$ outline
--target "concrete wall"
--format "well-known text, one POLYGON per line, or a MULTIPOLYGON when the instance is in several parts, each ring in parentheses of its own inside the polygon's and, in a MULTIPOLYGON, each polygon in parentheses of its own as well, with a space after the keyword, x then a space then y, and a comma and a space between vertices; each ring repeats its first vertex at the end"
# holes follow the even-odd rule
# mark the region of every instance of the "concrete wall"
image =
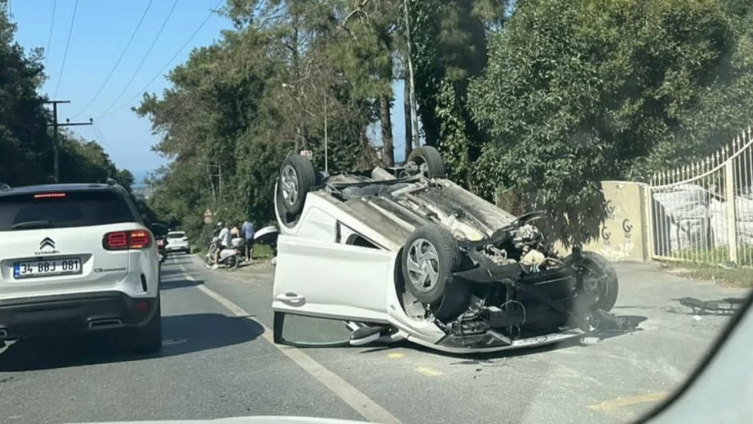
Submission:
MULTIPOLYGON (((647 185, 634 182, 606 181, 601 184, 606 203, 608 215, 606 219, 600 226, 598 239, 594 240, 583 246, 584 250, 599 252, 611 261, 648 261, 650 257, 649 252, 649 236, 648 231, 649 225, 646 206, 648 189, 647 185)), ((567 255, 568 251, 560 242, 556 242, 555 247, 560 254, 567 255)))

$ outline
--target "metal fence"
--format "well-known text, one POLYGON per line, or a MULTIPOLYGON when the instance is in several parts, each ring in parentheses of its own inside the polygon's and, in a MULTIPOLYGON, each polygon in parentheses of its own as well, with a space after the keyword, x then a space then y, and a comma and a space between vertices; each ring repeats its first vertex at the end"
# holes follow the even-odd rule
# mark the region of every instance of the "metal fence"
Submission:
POLYGON ((710 156, 690 165, 655 175, 650 183, 647 206, 649 219, 649 246, 652 258, 660 260, 718 263, 730 262, 743 266, 753 266, 753 135, 749 127, 729 145, 710 156))

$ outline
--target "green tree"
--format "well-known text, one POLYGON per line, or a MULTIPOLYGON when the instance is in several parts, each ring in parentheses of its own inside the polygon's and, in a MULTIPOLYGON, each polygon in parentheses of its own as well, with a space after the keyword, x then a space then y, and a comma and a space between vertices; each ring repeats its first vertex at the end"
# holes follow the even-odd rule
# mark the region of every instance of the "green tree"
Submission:
POLYGON ((652 169, 728 141, 709 136, 735 122, 749 121, 753 112, 748 105, 712 99, 732 89, 739 96, 753 94, 746 70, 751 62, 744 43, 735 47, 739 37, 731 30, 728 15, 716 0, 643 0, 635 1, 589 0, 528 0, 519 3, 509 22, 490 36, 489 61, 483 75, 470 88, 470 103, 475 121, 487 130, 493 141, 485 146, 477 164, 476 185, 489 197, 500 187, 514 188, 532 206, 549 208, 575 226, 588 221, 591 231, 603 216, 599 182, 604 179, 645 178, 652 169), (689 136, 688 129, 693 127, 696 137, 689 136), (724 102, 724 110, 714 110, 724 102), (711 113, 716 119, 705 119, 711 113))
POLYGON ((471 118, 467 103, 468 84, 472 78, 480 75, 486 64, 487 28, 501 26, 505 10, 509 7, 507 1, 471 0, 408 0, 408 5, 411 36, 411 50, 415 71, 416 97, 426 143, 438 147, 443 154, 450 177, 470 187, 470 165, 478 156, 480 148, 484 141, 483 136, 471 118))
POLYGON ((160 173, 151 207, 168 221, 183 223, 183 228, 197 236, 202 230, 201 215, 208 207, 219 219, 236 221, 249 218, 262 225, 273 218, 273 188, 279 165, 286 154, 310 148, 316 167, 324 168, 325 121, 328 144, 328 168, 332 173, 372 165, 375 158, 366 136, 366 129, 377 117, 381 82, 361 84, 379 73, 379 59, 374 59, 373 65, 357 68, 357 62, 345 60, 350 52, 362 52, 370 58, 374 50, 367 45, 377 40, 368 21, 345 22, 346 1, 275 1, 261 3, 235 0, 228 3, 225 12, 235 25, 235 30, 224 32, 220 41, 192 52, 187 62, 169 73, 171 86, 160 95, 147 94, 135 112, 152 120, 153 131, 162 138, 153 148, 173 161, 160 173))
MULTIPOLYGON (((38 91, 45 78, 41 61, 42 50, 35 49, 28 53, 14 40, 15 25, 8 20, 7 0, 0 0, 0 181, 15 186, 51 183, 53 166, 52 131, 49 127, 50 115, 44 107, 45 98, 39 95, 38 91)), ((129 189, 134 177, 126 170, 118 170, 98 143, 76 139, 71 133, 59 130, 61 183, 103 182, 109 177, 115 177, 129 189)))
POLYGON ((43 68, 40 60, 41 50, 33 50, 28 54, 14 39, 15 25, 8 20, 7 0, 0 0, 0 181, 13 185, 22 185, 48 182, 51 166, 51 137, 47 130, 48 116, 43 104, 45 99, 38 95, 37 91, 44 79, 43 68))

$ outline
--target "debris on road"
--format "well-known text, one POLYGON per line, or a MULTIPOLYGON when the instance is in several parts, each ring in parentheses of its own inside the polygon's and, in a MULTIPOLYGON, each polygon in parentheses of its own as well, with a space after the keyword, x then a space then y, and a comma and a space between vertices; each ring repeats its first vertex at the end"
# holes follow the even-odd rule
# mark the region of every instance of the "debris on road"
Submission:
POLYGON ((692 312, 695 316, 709 314, 730 315, 739 310, 745 299, 739 298, 725 298, 720 300, 706 301, 689 297, 685 297, 683 298, 675 299, 683 305, 692 309, 692 312))

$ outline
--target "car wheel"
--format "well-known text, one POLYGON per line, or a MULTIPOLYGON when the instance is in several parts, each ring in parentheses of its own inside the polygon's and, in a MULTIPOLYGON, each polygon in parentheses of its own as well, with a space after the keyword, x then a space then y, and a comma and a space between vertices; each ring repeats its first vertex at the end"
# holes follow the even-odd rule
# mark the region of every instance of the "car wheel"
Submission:
POLYGON ((418 166, 425 165, 427 174, 429 178, 445 178, 446 176, 445 166, 441 155, 437 149, 431 146, 422 146, 413 150, 408 157, 408 161, 416 163, 418 166))
POLYGON ((300 155, 290 155, 284 160, 280 169, 279 186, 283 206, 286 211, 291 214, 298 214, 303 210, 306 194, 316 183, 316 173, 314 168, 308 158, 300 155))
POLYGON ((593 252, 582 252, 582 256, 583 260, 580 267, 584 269, 584 279, 590 279, 595 284, 598 291, 597 299, 591 309, 600 309, 608 312, 613 308, 617 300, 619 289, 619 285, 616 273, 610 262, 600 254, 593 252))
POLYGON ((160 352, 162 345, 162 325, 160 299, 161 298, 157 297, 157 307, 153 316, 145 326, 131 329, 127 337, 131 352, 140 354, 147 353, 151 353, 160 352))
POLYGON ((408 238, 402 253, 402 267, 404 279, 408 289, 419 302, 431 304, 440 301, 453 283, 452 273, 461 265, 462 257, 455 239, 449 231, 440 226, 427 226, 416 229, 408 238))

